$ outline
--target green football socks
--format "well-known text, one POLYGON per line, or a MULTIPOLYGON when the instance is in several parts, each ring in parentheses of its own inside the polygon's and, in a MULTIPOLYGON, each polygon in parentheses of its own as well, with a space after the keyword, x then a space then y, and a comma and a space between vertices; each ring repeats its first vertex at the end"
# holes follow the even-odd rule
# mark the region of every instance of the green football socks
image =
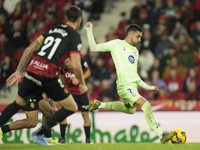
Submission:
POLYGON ((152 112, 150 103, 147 101, 143 104, 143 105, 141 109, 142 109, 145 115, 146 120, 149 125, 153 130, 159 137, 160 139, 162 134, 163 133, 160 128, 159 128, 157 123, 154 117, 152 112))
POLYGON ((132 109, 126 108, 124 104, 125 103, 119 102, 108 102, 106 103, 101 103, 100 107, 98 108, 101 108, 109 110, 113 110, 123 112, 127 114, 134 114, 136 110, 136 108, 132 109))

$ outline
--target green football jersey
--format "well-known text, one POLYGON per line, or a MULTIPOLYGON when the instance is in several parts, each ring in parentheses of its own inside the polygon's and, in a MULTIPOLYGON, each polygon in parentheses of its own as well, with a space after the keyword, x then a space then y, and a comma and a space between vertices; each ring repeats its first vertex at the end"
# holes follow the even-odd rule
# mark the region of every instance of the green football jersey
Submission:
POLYGON ((114 40, 104 43, 104 52, 110 52, 115 65, 116 70, 117 74, 117 86, 119 86, 133 82, 137 83, 141 80, 137 72, 137 67, 139 55, 139 53, 137 49, 129 44, 124 40, 121 40, 117 39, 115 40, 114 40))

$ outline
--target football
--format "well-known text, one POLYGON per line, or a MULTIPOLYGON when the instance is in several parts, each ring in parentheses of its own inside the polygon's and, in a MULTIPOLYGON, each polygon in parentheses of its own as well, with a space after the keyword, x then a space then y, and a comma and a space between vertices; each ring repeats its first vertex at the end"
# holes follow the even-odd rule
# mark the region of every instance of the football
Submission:
POLYGON ((171 143, 174 144, 184 144, 185 143, 187 138, 186 134, 183 130, 177 129, 178 130, 174 130, 174 134, 171 140, 171 143))

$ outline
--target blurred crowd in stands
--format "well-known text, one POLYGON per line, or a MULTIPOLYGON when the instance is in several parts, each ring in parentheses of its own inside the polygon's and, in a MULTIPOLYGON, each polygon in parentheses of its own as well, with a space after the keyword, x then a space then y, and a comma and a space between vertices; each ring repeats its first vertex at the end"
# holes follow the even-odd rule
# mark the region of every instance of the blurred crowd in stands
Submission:
MULTIPOLYGON (((139 25, 144 29, 142 40, 139 45, 137 45, 140 55, 138 66, 138 72, 141 77, 147 84, 156 86, 161 90, 156 93, 150 92, 138 87, 139 93, 149 101, 162 100, 177 100, 181 99, 190 100, 200 100, 200 0, 135 0, 135 4, 128 15, 124 11, 119 14, 120 20, 118 25, 108 27, 108 31, 105 37, 105 42, 115 39, 125 39, 125 31, 128 25, 134 23, 139 25)), ((5 81, 10 74, 14 71, 25 48, 41 34, 57 24, 61 24, 67 22, 64 18, 65 10, 70 6, 75 4, 89 14, 88 21, 100 20, 103 12, 109 12, 114 6, 116 0, 29 0, 1 0, 0 3, 0 87, 1 93, 5 91, 5 81)), ((91 77, 87 80, 88 92, 89 100, 98 99, 104 102, 113 101, 123 101, 117 94, 116 87, 116 81, 117 77, 115 67, 112 59, 110 53, 100 53, 92 52, 88 50, 87 54, 82 56, 87 60, 92 73, 91 77)))

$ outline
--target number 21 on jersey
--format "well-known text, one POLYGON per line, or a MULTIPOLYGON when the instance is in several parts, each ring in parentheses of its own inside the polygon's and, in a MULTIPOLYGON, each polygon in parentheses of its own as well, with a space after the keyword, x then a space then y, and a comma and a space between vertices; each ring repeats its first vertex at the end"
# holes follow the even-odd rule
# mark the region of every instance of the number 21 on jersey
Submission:
POLYGON ((43 56, 47 53, 45 52, 48 48, 52 47, 50 50, 50 52, 47 58, 50 60, 53 56, 55 52, 57 49, 57 48, 59 45, 61 41, 61 39, 59 38, 55 38, 57 39, 53 38, 55 37, 49 36, 44 40, 44 43, 43 48, 42 46, 40 53, 39 51, 38 55, 43 56))

